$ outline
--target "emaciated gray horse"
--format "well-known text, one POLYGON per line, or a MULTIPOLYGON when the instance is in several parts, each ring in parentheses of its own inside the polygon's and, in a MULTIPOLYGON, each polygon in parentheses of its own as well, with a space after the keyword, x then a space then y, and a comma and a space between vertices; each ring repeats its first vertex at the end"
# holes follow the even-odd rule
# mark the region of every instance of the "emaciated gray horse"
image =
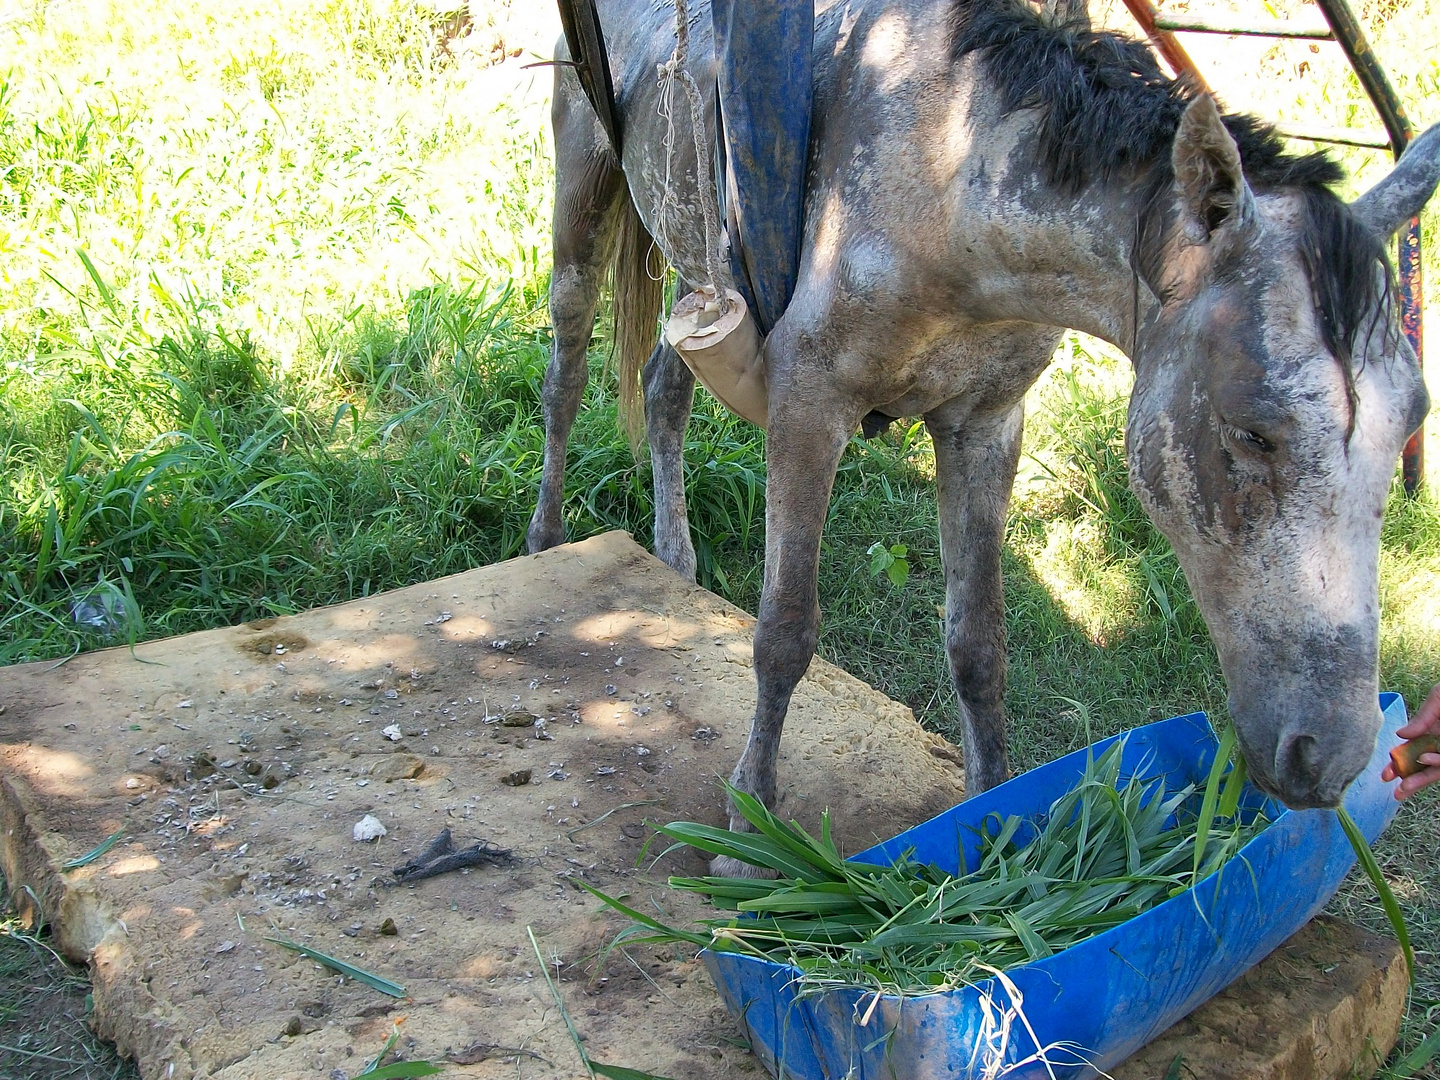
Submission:
MULTIPOLYGON (((815 91, 800 277, 791 303, 764 345, 769 390, 765 574, 753 652, 759 702, 734 782, 773 806, 779 740, 790 697, 817 647, 817 557, 833 479, 844 447, 866 414, 923 417, 934 442, 946 600, 946 644, 959 699, 969 791, 979 792, 1007 778, 1003 707, 1005 649, 1000 560, 1007 504, 1020 452, 1024 394, 1047 365, 1065 327, 1118 345, 1135 365, 1126 441, 1132 487, 1175 550, 1219 652, 1237 732, 1255 783, 1293 807, 1333 806, 1369 758, 1377 735, 1378 549, 1382 513, 1401 445, 1428 413, 1427 396, 1414 352, 1396 331, 1385 241, 1427 201, 1440 177, 1440 127, 1421 136, 1386 180, 1348 206, 1329 190, 1341 172, 1326 156, 1288 154, 1274 131, 1248 116, 1222 116, 1212 101, 1165 77, 1143 45, 1006 0, 839 0, 817 17, 815 91)), ((667 166, 655 71, 676 45, 671 5, 665 0, 616 0, 601 5, 624 132, 617 162, 572 70, 558 67, 553 110, 558 161, 551 312, 556 340, 544 388, 546 447, 543 483, 528 538, 532 552, 560 542, 565 445, 583 390, 598 293, 613 251, 621 383, 642 392, 656 494, 656 553, 679 572, 694 577, 680 456, 695 380, 667 346, 651 350, 661 297, 651 236, 684 283, 701 281, 704 263, 690 126, 676 108, 675 214, 660 220, 667 166)), ((708 6, 693 5, 694 56, 709 56, 708 6)))

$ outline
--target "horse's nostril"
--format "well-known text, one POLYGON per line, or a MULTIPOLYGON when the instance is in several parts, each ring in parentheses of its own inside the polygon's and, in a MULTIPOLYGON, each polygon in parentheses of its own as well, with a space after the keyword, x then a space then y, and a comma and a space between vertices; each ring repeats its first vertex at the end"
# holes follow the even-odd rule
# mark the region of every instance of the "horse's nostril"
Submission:
POLYGON ((1276 753, 1275 763, 1277 776, 1284 788, 1295 792, 1315 789, 1320 784, 1322 769, 1319 760, 1319 743, 1313 735, 1296 733, 1282 735, 1276 753))

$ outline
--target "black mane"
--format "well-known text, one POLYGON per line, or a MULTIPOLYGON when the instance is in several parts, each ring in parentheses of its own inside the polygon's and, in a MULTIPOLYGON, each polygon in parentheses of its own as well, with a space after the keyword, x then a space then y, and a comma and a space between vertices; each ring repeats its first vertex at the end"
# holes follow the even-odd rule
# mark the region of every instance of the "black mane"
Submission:
MULTIPOLYGON (((994 92, 1006 113, 1032 107, 1040 111, 1039 156, 1048 182, 1074 193, 1090 182, 1129 178, 1158 193, 1172 181, 1171 149, 1180 118, 1196 92, 1187 82, 1165 76, 1147 45, 1117 33, 1050 21, 1020 0, 957 0, 953 9, 951 59, 981 53, 994 92)), ((1355 218, 1329 187, 1343 178, 1343 169, 1326 153, 1291 154, 1274 127, 1248 114, 1226 114, 1223 120, 1238 146, 1245 175, 1254 191, 1297 190, 1304 196, 1305 212, 1301 255, 1309 276, 1326 345, 1340 360, 1350 386, 1352 351, 1363 324, 1382 315, 1391 277, 1385 244, 1355 218)))
MULTIPOLYGON (((986 67, 1005 113, 1029 107, 1041 109, 1040 150, 1048 181, 1073 191, 1093 180, 1106 181, 1126 174, 1137 176, 1170 169, 1170 150, 1182 113, 1196 94, 1188 83, 1165 76, 1147 45, 1114 32, 1050 21, 1017 0, 959 0, 953 11, 952 59, 983 50, 986 67)), ((1250 115, 1230 114, 1223 119, 1239 147, 1245 173, 1253 188, 1328 186, 1344 177, 1340 166, 1324 153, 1288 154, 1275 128, 1250 115)))

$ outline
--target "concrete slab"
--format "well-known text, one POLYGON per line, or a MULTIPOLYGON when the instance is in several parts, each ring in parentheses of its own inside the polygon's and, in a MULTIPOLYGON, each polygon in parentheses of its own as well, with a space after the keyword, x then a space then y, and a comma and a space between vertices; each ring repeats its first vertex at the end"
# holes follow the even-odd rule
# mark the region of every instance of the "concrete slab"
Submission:
MULTIPOLYGON (((403 1013, 407 1056, 452 1061, 452 1076, 576 1076, 579 1063, 538 971, 525 929, 532 926, 595 1058, 678 1077, 756 1072, 700 966, 671 950, 630 949, 593 977, 587 963, 621 924, 598 914, 580 879, 687 923, 700 908, 663 887, 667 873, 702 873, 700 860, 671 857, 652 872, 635 869, 648 817, 724 822, 718 776, 732 769, 754 707, 750 616, 676 575, 618 532, 530 557, 304 615, 80 656, 67 663, 0 668, 0 860, 16 901, 53 925, 59 948, 93 966, 96 1026, 152 1078, 266 1078, 358 1072, 403 1013), (397 887, 390 869, 418 854, 447 826, 461 847, 482 839, 512 850, 518 861, 397 887), (410 999, 400 1003, 263 940, 279 933, 403 983, 410 999), (65 874, 58 868, 123 827, 127 837, 93 865, 65 874), (351 828, 368 813, 387 828, 374 844, 354 842, 351 828), (540 729, 490 719, 544 717, 540 729)), ((855 850, 952 805, 964 795, 955 749, 919 728, 908 710, 831 665, 816 660, 794 697, 781 764, 784 812, 813 823, 828 805, 847 850, 855 850)))
MULTIPOLYGON (((0 861, 17 905, 52 925, 59 948, 92 966, 97 1029, 138 1060, 144 1078, 354 1076, 400 1020, 405 1056, 447 1062, 447 1076, 539 1078, 583 1075, 525 934, 532 927, 590 1053, 599 1060, 679 1078, 760 1075, 699 966, 679 950, 631 947, 597 971, 592 959, 619 928, 577 884, 583 880, 682 925, 700 914, 699 904, 664 888, 665 875, 703 870, 693 853, 635 869, 648 818, 724 821, 718 777, 732 768, 754 706, 750 616, 678 577, 620 533, 305 615, 80 656, 66 664, 0 668, 0 861), (418 855, 446 827, 461 848, 482 839, 512 850, 516 861, 397 886, 391 869, 418 855), (399 1002, 266 941, 279 933, 403 984, 408 998, 399 1002), (125 838, 91 865, 66 873, 60 868, 121 828, 125 838), (368 814, 386 827, 377 842, 357 843, 351 829, 368 814)), ((1403 1007, 1403 971, 1391 947, 1340 923, 1311 928, 1115 1074, 1122 1080, 1162 1078, 1178 1052, 1192 1077, 1340 1078, 1370 1041, 1382 1057, 1393 1041, 1403 1007)), ((907 709, 818 659, 795 694, 781 757, 782 812, 812 826, 829 806, 844 849, 853 851, 926 818, 964 797, 956 750, 918 727, 907 709)))

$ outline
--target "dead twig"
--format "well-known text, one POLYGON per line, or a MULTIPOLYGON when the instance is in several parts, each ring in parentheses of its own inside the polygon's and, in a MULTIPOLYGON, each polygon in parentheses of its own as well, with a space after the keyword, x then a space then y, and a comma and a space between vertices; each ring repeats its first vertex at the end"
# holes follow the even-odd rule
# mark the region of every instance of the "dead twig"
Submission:
POLYGON ((454 849, 451 831, 446 827, 421 855, 392 870, 399 883, 412 882, 460 869, 484 865, 507 865, 514 861, 510 850, 500 848, 487 841, 480 841, 466 849, 458 851, 454 849))

